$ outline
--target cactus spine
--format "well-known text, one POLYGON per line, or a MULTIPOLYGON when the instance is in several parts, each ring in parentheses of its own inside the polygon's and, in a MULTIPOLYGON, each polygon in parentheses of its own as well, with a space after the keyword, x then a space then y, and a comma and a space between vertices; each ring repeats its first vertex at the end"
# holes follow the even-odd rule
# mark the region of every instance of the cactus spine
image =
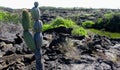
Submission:
POLYGON ((34 52, 35 50, 35 44, 32 36, 30 32, 29 33, 30 22, 30 18, 29 14, 27 10, 24 10, 22 14, 22 25, 24 29, 23 36, 26 43, 29 48, 34 52))

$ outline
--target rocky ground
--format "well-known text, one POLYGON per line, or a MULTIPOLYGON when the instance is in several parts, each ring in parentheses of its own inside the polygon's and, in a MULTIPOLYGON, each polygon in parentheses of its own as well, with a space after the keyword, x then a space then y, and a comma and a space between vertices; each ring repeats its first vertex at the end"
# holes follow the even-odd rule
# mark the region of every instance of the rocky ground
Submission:
MULTIPOLYGON (((88 37, 80 36, 72 36, 69 31, 71 29, 65 29, 67 28, 59 27, 61 28, 52 29, 47 31, 43 33, 44 39, 42 49, 43 56, 42 56, 45 68, 45 70, 120 70, 120 39, 112 39, 102 36, 97 35, 93 35, 88 37), (60 29, 62 28, 63 30, 61 31, 60 29)), ((19 24, 2 24, 0 27, 0 70, 35 70, 35 60, 34 55, 26 45, 23 38, 22 37, 22 32, 23 30, 21 25, 19 24)))
MULTIPOLYGON (((95 21, 99 18, 105 17, 103 15, 107 13, 113 13, 111 12, 118 13, 120 12, 120 9, 106 9, 102 8, 104 9, 100 8, 102 9, 87 8, 62 8, 48 7, 40 7, 41 13, 41 20, 45 23, 49 23, 54 19, 59 16, 65 18, 70 18, 71 19, 79 25, 81 25, 81 22, 87 21, 88 20, 95 21)), ((14 13, 18 14, 20 19, 22 18, 22 9, 14 9, 2 7, 0 7, 0 11, 3 11, 8 12, 13 14, 14 13)), ((29 10, 30 12, 30 9, 29 10)))

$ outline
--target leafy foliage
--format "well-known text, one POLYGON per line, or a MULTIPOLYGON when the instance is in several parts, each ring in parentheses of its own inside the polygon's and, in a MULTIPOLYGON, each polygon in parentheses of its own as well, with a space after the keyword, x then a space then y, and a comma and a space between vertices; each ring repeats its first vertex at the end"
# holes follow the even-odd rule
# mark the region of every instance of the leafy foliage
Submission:
POLYGON ((65 19, 58 17, 60 18, 57 18, 54 20, 49 24, 44 24, 43 27, 43 31, 45 31, 49 29, 56 28, 62 26, 66 27, 67 28, 72 28, 73 30, 72 31, 72 35, 87 35, 87 34, 86 30, 82 27, 78 26, 76 23, 69 19, 65 19))
POLYGON ((107 13, 103 15, 105 16, 104 17, 109 20, 110 19, 113 17, 114 13, 107 13))
POLYGON ((58 18, 57 18, 50 23, 48 24, 44 24, 43 27, 43 31, 50 29, 55 28, 62 26, 66 27, 67 28, 71 28, 75 26, 76 25, 75 22, 71 21, 73 20, 68 19, 64 19, 60 17, 58 18))
POLYGON ((43 30, 41 31, 45 32, 44 31, 54 28, 49 24, 44 24, 43 26, 43 30))
POLYGON ((56 19, 52 21, 51 25, 55 27, 61 26, 65 26, 67 28, 72 28, 75 24, 76 26, 76 23, 69 19, 64 19, 60 17, 58 18, 56 18, 56 19))
POLYGON ((19 21, 19 18, 17 14, 13 14, 6 12, 0 12, 0 21, 3 22, 16 23, 20 22, 19 21))
POLYGON ((110 13, 108 14, 104 14, 104 17, 102 18, 98 18, 97 22, 95 23, 94 27, 98 29, 103 29, 103 28, 108 31, 116 32, 120 32, 120 13, 110 13))
POLYGON ((82 22, 82 26, 88 28, 90 28, 96 23, 92 21, 84 21, 86 22, 82 22))
POLYGON ((77 27, 72 30, 72 35, 81 35, 86 36, 87 34, 86 30, 82 27, 77 27))

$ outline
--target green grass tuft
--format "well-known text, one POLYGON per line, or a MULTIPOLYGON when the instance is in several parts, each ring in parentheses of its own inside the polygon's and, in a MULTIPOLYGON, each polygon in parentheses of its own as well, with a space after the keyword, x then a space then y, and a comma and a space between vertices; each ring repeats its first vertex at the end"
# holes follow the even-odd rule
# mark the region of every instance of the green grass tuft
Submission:
POLYGON ((72 30, 72 35, 76 35, 81 36, 79 35, 87 36, 87 31, 82 27, 77 27, 72 30))
POLYGON ((96 34, 103 36, 105 36, 111 38, 120 38, 120 33, 116 33, 104 31, 99 30, 95 29, 87 29, 87 32, 91 32, 89 33, 93 32, 91 33, 96 34))
POLYGON ((84 21, 86 22, 82 22, 82 26, 86 28, 90 28, 96 23, 92 21, 84 21))

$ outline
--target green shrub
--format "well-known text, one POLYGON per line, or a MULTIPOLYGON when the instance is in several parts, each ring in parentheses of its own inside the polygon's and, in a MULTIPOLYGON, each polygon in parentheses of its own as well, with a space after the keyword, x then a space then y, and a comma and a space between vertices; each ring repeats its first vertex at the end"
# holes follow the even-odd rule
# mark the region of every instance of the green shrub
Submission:
POLYGON ((120 13, 115 13, 112 18, 108 21, 109 23, 108 22, 105 28, 110 31, 115 32, 120 32, 120 13))
POLYGON ((109 20, 110 19, 113 17, 114 13, 107 13, 103 15, 105 16, 104 17, 109 20))
POLYGON ((18 23, 19 22, 19 18, 17 14, 13 14, 6 12, 0 12, 0 21, 3 22, 14 23, 18 23))
POLYGON ((48 24, 44 24, 43 27, 43 31, 45 31, 49 29, 56 28, 62 26, 63 26, 67 28, 73 28, 76 24, 76 23, 69 19, 65 19, 60 17, 58 18, 57 18, 50 23, 48 24))
POLYGON ((82 35, 86 36, 87 34, 86 30, 82 27, 77 27, 72 30, 72 35, 76 35, 81 36, 82 35))
POLYGON ((64 25, 64 19, 62 18, 57 18, 50 23, 52 25, 50 26, 57 27, 63 25, 64 25))
POLYGON ((107 31, 118 32, 120 32, 120 13, 107 13, 109 14, 104 14, 104 17, 102 18, 98 18, 97 22, 95 23, 94 28, 100 29, 104 29, 103 28, 107 31))
POLYGON ((43 27, 43 32, 50 29, 55 28, 62 26, 66 27, 67 28, 72 28, 73 30, 72 31, 72 35, 87 35, 87 34, 86 30, 82 27, 79 27, 76 23, 69 19, 57 18, 54 20, 49 24, 44 24, 43 27))
POLYGON ((82 26, 88 28, 90 28, 96 23, 92 21, 84 21, 86 22, 82 22, 82 26))
POLYGON ((102 18, 98 18, 97 20, 97 24, 99 24, 104 20, 102 18))
POLYGON ((98 18, 96 22, 93 26, 94 27, 98 29, 99 29, 103 28, 104 24, 103 20, 105 19, 102 18, 98 18))
POLYGON ((76 26, 76 23, 69 19, 64 19, 60 17, 58 18, 56 18, 56 19, 52 21, 51 26, 55 27, 64 26, 67 28, 72 28, 75 24, 76 26))
POLYGON ((43 27, 42 31, 44 32, 44 31, 54 28, 49 24, 44 24, 43 27))

